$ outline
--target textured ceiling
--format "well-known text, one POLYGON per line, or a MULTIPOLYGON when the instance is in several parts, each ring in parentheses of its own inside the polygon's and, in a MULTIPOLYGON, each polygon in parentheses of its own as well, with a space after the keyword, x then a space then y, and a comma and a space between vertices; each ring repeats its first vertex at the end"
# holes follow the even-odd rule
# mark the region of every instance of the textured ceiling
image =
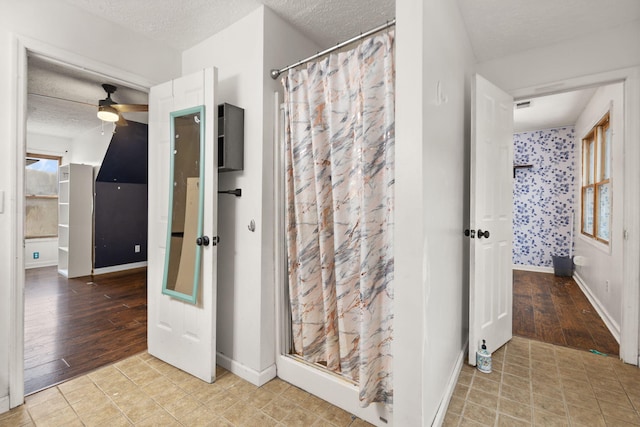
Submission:
MULTIPOLYGON (((111 98, 118 103, 146 104, 148 97, 146 93, 124 87, 109 79, 86 71, 67 67, 37 56, 30 56, 28 60, 27 107, 27 132, 70 138, 74 138, 103 124, 96 116, 98 101, 107 97, 101 83, 112 83, 118 88, 111 98)), ((146 123, 147 119, 147 113, 124 113, 125 118, 136 121, 146 123)), ((105 125, 105 129, 112 130, 112 124, 105 125)))
MULTIPOLYGON (((394 18, 395 0, 113 0, 48 0, 68 3, 149 38, 165 43, 179 50, 184 50, 220 31, 264 4, 323 48, 329 47, 394 18)), ((530 49, 542 47, 640 19, 640 0, 457 0, 476 58, 480 62, 530 49)), ((95 107, 66 101, 55 101, 30 94, 28 101, 28 131, 70 137, 101 124, 95 116, 95 107)), ((103 77, 97 77, 51 64, 29 61, 29 91, 94 104, 105 96, 100 84, 106 82, 103 77)), ((113 99, 123 103, 146 103, 146 95, 138 92, 135 99, 121 86, 113 99)), ((139 117, 127 116, 130 120, 145 121, 146 113, 139 117)))
POLYGON ((381 24, 395 17, 395 1, 391 0, 199 0, 178 1, 174 0, 63 0, 68 3, 155 40, 165 43, 179 50, 187 49, 225 28, 264 4, 301 31, 323 48, 328 47, 381 24))
POLYGON ((552 45, 556 43, 611 28, 640 19, 640 0, 458 0, 461 12, 476 58, 480 62, 505 56, 531 49, 552 45))

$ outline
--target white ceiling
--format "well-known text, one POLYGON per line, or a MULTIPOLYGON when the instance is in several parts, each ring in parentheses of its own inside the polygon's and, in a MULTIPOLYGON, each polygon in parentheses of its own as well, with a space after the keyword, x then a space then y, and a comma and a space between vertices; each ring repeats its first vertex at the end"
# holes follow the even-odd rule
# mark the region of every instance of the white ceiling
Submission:
MULTIPOLYGON (((220 31, 264 4, 324 49, 394 18, 395 0, 134 0, 48 0, 62 1, 145 36, 167 44, 179 50, 190 47, 220 31)), ((542 47, 584 35, 595 30, 605 30, 640 18, 640 0, 457 0, 469 35, 476 58, 480 62, 530 49, 542 47)), ((99 84, 108 82, 104 78, 64 68, 47 62, 29 60, 29 91, 92 104, 106 96, 99 84)), ((29 114, 27 125, 30 132, 42 133, 69 137, 100 125, 95 116, 95 107, 30 95, 28 101, 29 114)), ((122 103, 146 103, 146 95, 120 87, 112 98, 122 103)), ((573 97, 561 96, 553 102, 572 100, 572 111, 582 110, 586 97, 585 93, 573 97)), ((532 107, 527 114, 534 115, 536 111, 549 112, 548 108, 538 109, 532 107)), ((134 120, 144 121, 144 117, 139 118, 127 117, 134 120)), ((528 116, 526 123, 531 123, 532 118, 528 116)), ((535 120, 545 120, 543 115, 535 120)))
POLYGON ((585 106, 598 88, 588 88, 575 91, 562 93, 541 97, 519 100, 518 103, 529 101, 531 105, 526 108, 514 109, 514 132, 518 132, 547 129, 570 125, 574 125, 577 119, 584 109, 585 106))
POLYGON ((462 16, 477 60, 481 62, 517 53, 523 51, 548 46, 599 31, 605 30, 640 19, 640 0, 458 0, 462 16))

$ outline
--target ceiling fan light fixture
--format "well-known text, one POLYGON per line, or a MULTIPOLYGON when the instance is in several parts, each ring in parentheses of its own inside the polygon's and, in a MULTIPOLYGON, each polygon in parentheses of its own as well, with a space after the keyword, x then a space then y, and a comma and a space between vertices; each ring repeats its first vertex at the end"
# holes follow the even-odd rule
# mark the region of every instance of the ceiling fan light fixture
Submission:
POLYGON ((119 115, 116 109, 112 107, 107 105, 108 106, 99 106, 97 116, 100 120, 108 122, 115 122, 119 120, 119 115))

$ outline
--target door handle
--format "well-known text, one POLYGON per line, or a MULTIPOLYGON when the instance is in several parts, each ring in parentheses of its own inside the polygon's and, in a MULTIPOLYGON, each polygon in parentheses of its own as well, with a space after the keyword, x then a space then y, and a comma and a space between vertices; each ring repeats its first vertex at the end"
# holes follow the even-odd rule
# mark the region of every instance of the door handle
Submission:
POLYGON ((196 239, 196 244, 199 246, 207 246, 210 244, 210 240, 208 236, 201 236, 196 239))
POLYGON ((490 237, 490 232, 488 231, 484 231, 480 229, 478 229, 477 235, 479 239, 483 237, 488 238, 490 237))
POLYGON ((464 235, 471 238, 475 238, 475 230, 465 229, 464 231, 464 235))

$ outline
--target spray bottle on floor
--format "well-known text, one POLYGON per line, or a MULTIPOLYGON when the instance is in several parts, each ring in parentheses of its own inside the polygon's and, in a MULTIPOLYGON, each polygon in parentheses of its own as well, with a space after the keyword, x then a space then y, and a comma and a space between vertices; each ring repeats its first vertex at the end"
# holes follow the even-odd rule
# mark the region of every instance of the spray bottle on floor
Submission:
POLYGON ((478 370, 483 373, 491 373, 492 369, 492 357, 490 351, 489 353, 486 346, 486 342, 483 338, 481 347, 476 353, 476 365, 478 370))

